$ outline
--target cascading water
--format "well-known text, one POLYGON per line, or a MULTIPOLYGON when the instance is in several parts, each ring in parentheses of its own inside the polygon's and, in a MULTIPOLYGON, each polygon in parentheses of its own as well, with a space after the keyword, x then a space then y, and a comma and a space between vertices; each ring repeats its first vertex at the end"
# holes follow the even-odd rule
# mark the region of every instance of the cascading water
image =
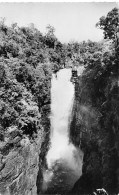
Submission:
POLYGON ((74 99, 74 86, 72 82, 70 80, 72 75, 71 70, 72 69, 61 69, 57 74, 53 74, 51 89, 51 138, 50 136, 51 142, 51 146, 47 154, 46 159, 48 167, 48 169, 43 171, 43 182, 42 189, 45 195, 46 194, 61 194, 70 190, 73 185, 80 176, 81 176, 82 172, 82 159, 83 155, 79 148, 78 149, 70 142, 69 141, 69 127, 72 110, 73 103, 74 99))

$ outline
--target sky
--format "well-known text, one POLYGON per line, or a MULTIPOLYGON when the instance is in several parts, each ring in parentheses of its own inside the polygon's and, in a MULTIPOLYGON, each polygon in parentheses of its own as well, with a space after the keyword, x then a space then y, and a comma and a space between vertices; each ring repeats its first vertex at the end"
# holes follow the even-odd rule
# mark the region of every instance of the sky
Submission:
POLYGON ((46 26, 49 24, 55 28, 55 34, 58 39, 63 43, 65 42, 76 41, 80 42, 81 41, 90 39, 90 40, 94 41, 98 41, 102 39, 103 35, 102 30, 96 28, 95 25, 99 20, 100 17, 104 15, 106 16, 108 12, 112 9, 117 6, 117 4, 113 2, 86 2, 88 3, 80 2, 56 2, 50 3, 52 2, 40 2, 34 3, 36 2, 27 3, 23 2, 21 3, 0 3, 0 17, 5 17, 6 19, 6 24, 10 25, 12 23, 17 22, 19 26, 27 26, 31 23, 34 23, 37 28, 43 33, 47 32, 46 31, 46 26))

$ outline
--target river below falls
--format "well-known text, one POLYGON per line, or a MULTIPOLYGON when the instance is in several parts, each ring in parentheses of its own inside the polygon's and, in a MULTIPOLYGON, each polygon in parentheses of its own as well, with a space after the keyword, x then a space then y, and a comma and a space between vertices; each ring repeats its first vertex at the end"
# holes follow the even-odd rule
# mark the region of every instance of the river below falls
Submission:
POLYGON ((53 74, 51 85, 51 117, 50 115, 51 122, 50 145, 49 150, 46 156, 47 169, 43 169, 43 180, 41 188, 41 194, 64 195, 68 193, 72 188, 75 183, 80 177, 82 174, 82 168, 83 154, 80 148, 76 148, 69 140, 69 130, 70 124, 73 105, 75 92, 74 91, 74 85, 71 81, 71 78, 72 74, 71 69, 61 69, 57 74, 53 74))

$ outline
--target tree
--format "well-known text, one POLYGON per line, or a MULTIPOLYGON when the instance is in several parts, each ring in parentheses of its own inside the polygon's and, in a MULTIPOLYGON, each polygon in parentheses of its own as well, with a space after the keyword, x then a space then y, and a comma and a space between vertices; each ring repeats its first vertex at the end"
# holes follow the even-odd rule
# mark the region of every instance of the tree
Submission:
POLYGON ((55 28, 53 26, 49 25, 48 24, 46 28, 47 32, 46 35, 49 36, 54 36, 55 28))
POLYGON ((117 35, 119 24, 119 9, 117 8, 115 8, 113 9, 108 13, 106 17, 104 16, 101 17, 99 21, 96 25, 96 27, 98 27, 104 31, 104 38, 107 39, 105 38, 114 39, 118 36, 117 35))

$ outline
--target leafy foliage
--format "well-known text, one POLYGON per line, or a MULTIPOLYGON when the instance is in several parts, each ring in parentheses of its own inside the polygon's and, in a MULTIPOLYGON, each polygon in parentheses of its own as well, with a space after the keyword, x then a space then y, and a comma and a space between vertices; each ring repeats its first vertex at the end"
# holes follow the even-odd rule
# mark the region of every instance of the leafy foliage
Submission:
POLYGON ((118 8, 115 8, 109 12, 106 17, 104 16, 101 17, 100 20, 96 25, 98 27, 103 30, 104 30, 104 38, 115 39, 117 35, 117 33, 119 29, 119 12, 118 8))
POLYGON ((2 19, 0 23, 0 86, 0 100, 1 98, 0 107, 0 126, 1 138, 4 142, 5 133, 16 129, 22 134, 26 134, 32 137, 41 127, 41 118, 43 105, 50 104, 50 82, 52 73, 55 68, 60 69, 60 64, 64 63, 62 56, 62 50, 63 46, 57 39, 54 34, 53 27, 49 26, 48 31, 46 35, 42 35, 40 31, 32 24, 28 27, 18 27, 17 23, 12 24, 11 27, 6 26, 5 19, 2 19))

